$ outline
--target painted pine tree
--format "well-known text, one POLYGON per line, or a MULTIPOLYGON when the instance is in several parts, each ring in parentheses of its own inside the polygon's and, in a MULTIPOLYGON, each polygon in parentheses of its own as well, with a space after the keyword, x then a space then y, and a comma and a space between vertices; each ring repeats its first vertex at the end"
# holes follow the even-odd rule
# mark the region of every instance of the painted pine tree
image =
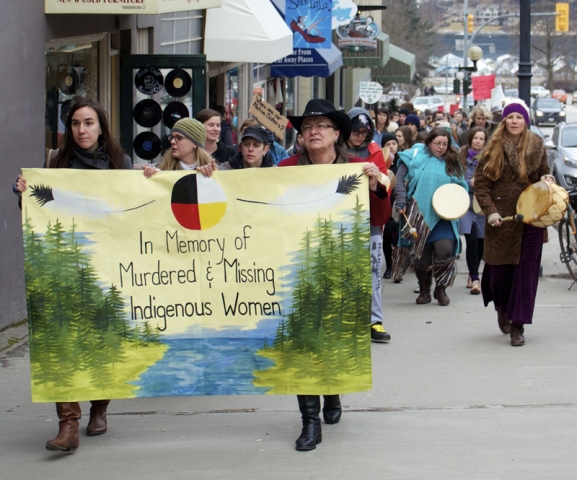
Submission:
POLYGON ((23 230, 24 238, 25 268, 29 321, 31 366, 33 381, 37 384, 47 384, 66 389, 73 386, 74 375, 81 371, 87 375, 91 385, 97 388, 113 382, 115 366, 126 361, 127 350, 160 342, 160 333, 149 325, 131 325, 120 290, 113 284, 105 291, 91 262, 91 255, 84 247, 90 243, 86 235, 77 233, 74 221, 68 231, 58 220, 48 225, 45 234, 36 233, 30 219, 26 217, 23 230))
POLYGON ((359 390, 358 378, 362 378, 365 385, 370 386, 371 361, 370 356, 371 270, 369 250, 369 228, 367 211, 358 200, 347 221, 337 222, 330 219, 318 218, 313 227, 305 232, 294 257, 292 281, 288 286, 291 292, 290 307, 285 319, 279 323, 272 347, 261 350, 259 354, 274 360, 275 365, 268 370, 255 372, 255 385, 272 388, 269 393, 295 392, 317 394, 343 393, 359 390))

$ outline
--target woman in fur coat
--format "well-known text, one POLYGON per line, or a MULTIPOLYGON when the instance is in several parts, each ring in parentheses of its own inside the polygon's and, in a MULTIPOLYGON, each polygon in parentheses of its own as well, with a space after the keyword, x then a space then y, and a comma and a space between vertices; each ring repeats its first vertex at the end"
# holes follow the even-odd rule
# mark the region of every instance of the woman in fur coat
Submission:
POLYGON ((521 100, 516 99, 503 108, 502 120, 484 149, 475 174, 475 195, 487 219, 488 226, 485 231, 484 268, 481 285, 485 307, 492 301, 497 311, 499 327, 504 334, 510 333, 511 346, 524 346, 524 325, 532 323, 545 229, 515 221, 503 222, 504 217, 516 214, 517 200, 526 187, 542 179, 550 181, 546 151, 542 139, 529 130, 529 109, 521 100))

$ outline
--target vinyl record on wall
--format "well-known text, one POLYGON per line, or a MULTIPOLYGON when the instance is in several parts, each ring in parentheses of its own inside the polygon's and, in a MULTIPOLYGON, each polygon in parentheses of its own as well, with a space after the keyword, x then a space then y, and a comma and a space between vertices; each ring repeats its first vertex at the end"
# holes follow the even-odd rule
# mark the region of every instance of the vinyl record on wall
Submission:
POLYGON ((154 67, 147 66, 138 70, 135 75, 135 80, 134 78, 135 85, 139 92, 146 95, 152 95, 160 91, 163 87, 163 82, 164 78, 161 72, 154 67))
POLYGON ((177 121, 183 118, 189 118, 189 110, 184 104, 180 102, 174 101, 167 104, 163 112, 163 122, 168 128, 172 128, 177 121))
POLYGON ((133 111, 133 116, 136 122, 143 127, 150 128, 158 124, 162 118, 162 111, 160 105, 155 101, 151 99, 145 99, 136 104, 133 111))
POLYGON ((183 97, 187 95, 191 89, 192 83, 190 75, 184 70, 180 69, 174 69, 166 75, 164 86, 168 94, 174 97, 183 97))
POLYGON ((67 67, 60 70, 58 79, 60 90, 66 95, 74 95, 78 88, 79 83, 79 79, 78 72, 73 68, 69 68, 67 67))
POLYGON ((157 135, 151 132, 143 132, 138 135, 134 138, 133 146, 134 150, 139 157, 146 160, 151 160, 158 156, 161 150, 161 142, 157 135))

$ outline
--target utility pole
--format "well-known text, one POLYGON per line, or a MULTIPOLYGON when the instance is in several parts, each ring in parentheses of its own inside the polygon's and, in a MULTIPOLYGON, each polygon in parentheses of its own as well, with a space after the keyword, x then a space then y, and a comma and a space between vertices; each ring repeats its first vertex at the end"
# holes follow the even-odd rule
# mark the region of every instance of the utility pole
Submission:
POLYGON ((463 50, 463 66, 466 67, 468 66, 468 59, 467 55, 468 49, 468 6, 469 0, 464 0, 463 19, 464 27, 463 50))
POLYGON ((519 67, 517 75, 519 80, 519 97, 528 105, 530 105, 530 92, 532 72, 531 67, 531 31, 531 0, 520 0, 520 44, 519 67))

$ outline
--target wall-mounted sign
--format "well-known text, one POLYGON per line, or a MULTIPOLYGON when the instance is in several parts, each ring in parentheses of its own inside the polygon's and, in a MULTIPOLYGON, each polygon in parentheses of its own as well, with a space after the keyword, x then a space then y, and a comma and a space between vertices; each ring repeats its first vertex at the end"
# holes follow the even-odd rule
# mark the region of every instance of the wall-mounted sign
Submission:
POLYGON ((213 8, 217 8, 221 6, 222 0, 81 0, 45 0, 45 14, 157 14, 213 8))
POLYGON ((379 26, 374 22, 373 17, 369 16, 365 18, 356 15, 348 24, 339 26, 336 31, 339 38, 337 45, 339 49, 348 49, 356 52, 360 51, 373 50, 377 48, 377 37, 380 32, 379 26))
POLYGON ((381 97, 383 93, 383 89, 382 85, 376 82, 360 82, 359 87, 359 96, 363 102, 369 104, 373 104, 377 102, 381 97))
POLYGON ((303 2, 296 0, 289 0, 286 2, 285 15, 285 21, 293 33, 293 48, 314 48, 321 49, 330 48, 332 43, 331 39, 332 23, 332 0, 326 0, 311 2, 303 2))

